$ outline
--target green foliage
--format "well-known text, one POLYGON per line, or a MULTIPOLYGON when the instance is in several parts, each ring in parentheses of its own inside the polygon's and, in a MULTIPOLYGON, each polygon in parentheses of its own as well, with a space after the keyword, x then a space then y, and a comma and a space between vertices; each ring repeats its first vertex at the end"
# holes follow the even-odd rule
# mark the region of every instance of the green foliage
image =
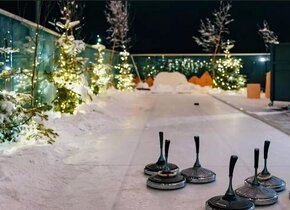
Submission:
POLYGON ((71 90, 64 87, 59 87, 57 90, 55 99, 52 101, 54 105, 54 111, 60 111, 58 112, 73 114, 78 104, 80 104, 83 102, 80 95, 71 90))
POLYGON ((26 108, 26 106, 30 101, 31 97, 28 95, 19 93, 2 91, 0 94, 0 141, 1 143, 6 141, 13 142, 21 141, 22 139, 27 140, 33 140, 46 139, 48 143, 53 143, 58 134, 51 129, 45 127, 44 122, 48 116, 42 113, 43 109, 48 109, 48 107, 44 106, 31 109, 32 108, 26 108))
POLYGON ((154 62, 154 60, 150 58, 152 57, 147 57, 144 64, 142 68, 143 79, 145 79, 149 77, 155 78, 154 77, 158 74, 158 70, 156 69, 160 69, 158 67, 158 63, 154 62))

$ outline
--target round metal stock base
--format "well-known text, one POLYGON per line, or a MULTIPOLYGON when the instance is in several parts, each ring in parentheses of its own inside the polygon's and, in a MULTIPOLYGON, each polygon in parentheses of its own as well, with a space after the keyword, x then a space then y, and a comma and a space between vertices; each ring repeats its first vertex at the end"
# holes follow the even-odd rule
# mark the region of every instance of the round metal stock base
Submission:
POLYGON ((200 167, 191 167, 193 168, 188 168, 181 171, 181 174, 185 177, 187 182, 189 183, 196 184, 201 184, 213 182, 216 180, 216 174, 210 170, 200 167))
POLYGON ((237 197, 237 199, 233 201, 230 201, 224 200, 222 194, 221 196, 217 196, 213 197, 206 202, 206 210, 253 210, 255 207, 254 203, 251 202, 251 201, 237 197))
POLYGON ((244 186, 237 189, 235 191, 237 195, 243 198, 245 198, 253 202, 255 205, 260 206, 271 205, 277 202, 278 200, 278 195, 274 190, 266 188, 260 185, 259 186, 251 185, 244 185, 244 186))
POLYGON ((151 188, 162 190, 173 190, 182 188, 186 185, 186 181, 184 177, 181 174, 177 173, 162 174, 162 172, 148 178, 147 182, 147 186, 151 188))
MULTIPOLYGON (((157 165, 156 163, 152 163, 147 165, 146 165, 144 169, 144 173, 145 175, 149 175, 149 176, 157 174, 157 173, 163 169, 164 165, 157 165)), ((169 169, 170 167, 171 172, 178 172, 179 170, 178 166, 174 164, 170 163, 168 163, 169 169)))
MULTIPOLYGON (((280 192, 286 189, 286 185, 285 181, 275 176, 271 176, 267 179, 261 179, 264 177, 258 176, 258 180, 261 185, 267 188, 275 190, 276 192, 280 192)), ((246 184, 251 185, 254 179, 254 176, 247 178, 245 181, 246 184)))

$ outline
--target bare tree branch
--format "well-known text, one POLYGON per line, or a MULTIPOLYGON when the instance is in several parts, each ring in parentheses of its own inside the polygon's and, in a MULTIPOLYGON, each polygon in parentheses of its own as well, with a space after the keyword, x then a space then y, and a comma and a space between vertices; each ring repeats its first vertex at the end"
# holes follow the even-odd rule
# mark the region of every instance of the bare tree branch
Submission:
POLYGON ((221 1, 220 4, 219 10, 212 13, 214 17, 213 21, 208 18, 205 19, 205 21, 201 20, 201 23, 200 28, 198 31, 200 34, 200 36, 193 36, 194 41, 195 39, 196 44, 202 47, 204 51, 208 52, 213 51, 217 49, 216 53, 220 51, 221 47, 221 43, 224 42, 223 35, 225 34, 229 34, 229 30, 227 27, 228 24, 234 21, 234 19, 231 19, 231 16, 229 12, 231 8, 231 4, 228 2, 221 1))
POLYGON ((129 20, 128 5, 127 1, 122 1, 110 0, 108 1, 107 2, 106 9, 105 13, 107 22, 111 25, 110 26, 108 30, 107 28, 108 35, 107 40, 109 40, 113 47, 114 48, 120 48, 124 50, 125 50, 130 41, 130 38, 128 38, 129 27, 128 20, 129 20))
POLYGON ((269 50, 270 46, 270 45, 275 44, 279 44, 278 37, 274 32, 270 30, 269 26, 266 20, 264 20, 263 23, 263 27, 262 29, 259 25, 258 28, 258 33, 262 38, 264 42, 266 50, 267 51, 269 50))

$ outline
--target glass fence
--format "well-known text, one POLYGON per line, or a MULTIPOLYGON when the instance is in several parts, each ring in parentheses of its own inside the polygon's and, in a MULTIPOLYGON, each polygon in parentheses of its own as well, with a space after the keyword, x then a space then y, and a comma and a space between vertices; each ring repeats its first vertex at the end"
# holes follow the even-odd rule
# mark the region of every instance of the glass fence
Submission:
MULTIPOLYGON (((34 54, 36 31, 36 24, 34 23, 0 9, 0 24, 1 28, 0 33, 0 73, 7 72, 5 75, 0 78, 0 90, 14 91, 26 93, 31 93, 31 76, 26 73, 33 68, 35 53, 34 54)), ((39 41, 36 59, 37 73, 35 83, 36 88, 35 89, 36 102, 43 103, 49 103, 54 99, 55 90, 54 85, 48 81, 48 73, 55 70, 55 62, 58 55, 58 51, 56 47, 56 41, 60 35, 51 30, 41 27, 40 26, 39 35, 39 41)), ((93 46, 87 45, 85 50, 79 55, 88 59, 87 66, 91 62, 95 62, 95 53, 97 53, 97 49, 93 48, 93 46)), ((112 50, 104 50, 104 62, 109 63, 112 50)), ((119 62, 120 57, 118 52, 115 52, 113 57, 112 66, 119 62)))

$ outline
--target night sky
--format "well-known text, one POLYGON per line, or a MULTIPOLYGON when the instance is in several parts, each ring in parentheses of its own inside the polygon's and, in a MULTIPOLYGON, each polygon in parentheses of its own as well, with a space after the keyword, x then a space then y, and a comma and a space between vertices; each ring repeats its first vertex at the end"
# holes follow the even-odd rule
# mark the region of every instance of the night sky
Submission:
MULTIPOLYGON (((200 24, 200 20, 207 17, 212 18, 212 12, 219 7, 219 1, 129 1, 130 5, 131 27, 130 36, 132 40, 129 51, 132 53, 203 53, 202 49, 194 43, 192 36, 197 34, 200 24)), ((231 52, 248 53, 255 53, 266 52, 262 38, 258 34, 258 25, 262 26, 263 20, 267 20, 271 29, 277 34, 280 42, 290 42, 290 1, 233 1, 231 12, 232 17, 235 21, 229 24, 230 34, 228 38, 235 40, 235 46, 231 52)), ((104 13, 106 1, 79 1, 86 6, 83 11, 84 21, 84 25, 79 36, 87 43, 91 44, 95 44, 97 39, 97 34, 103 38, 103 42, 109 49, 109 44, 105 41, 107 25, 104 13)), ((4 9, 33 21, 35 13, 34 1, 4 1, 0 0, 0 8, 4 9)), ((59 8, 56 1, 45 1, 44 4, 50 3, 51 10, 43 8, 41 24, 52 29, 54 29, 44 20, 45 16, 49 21, 59 17, 59 8)))

